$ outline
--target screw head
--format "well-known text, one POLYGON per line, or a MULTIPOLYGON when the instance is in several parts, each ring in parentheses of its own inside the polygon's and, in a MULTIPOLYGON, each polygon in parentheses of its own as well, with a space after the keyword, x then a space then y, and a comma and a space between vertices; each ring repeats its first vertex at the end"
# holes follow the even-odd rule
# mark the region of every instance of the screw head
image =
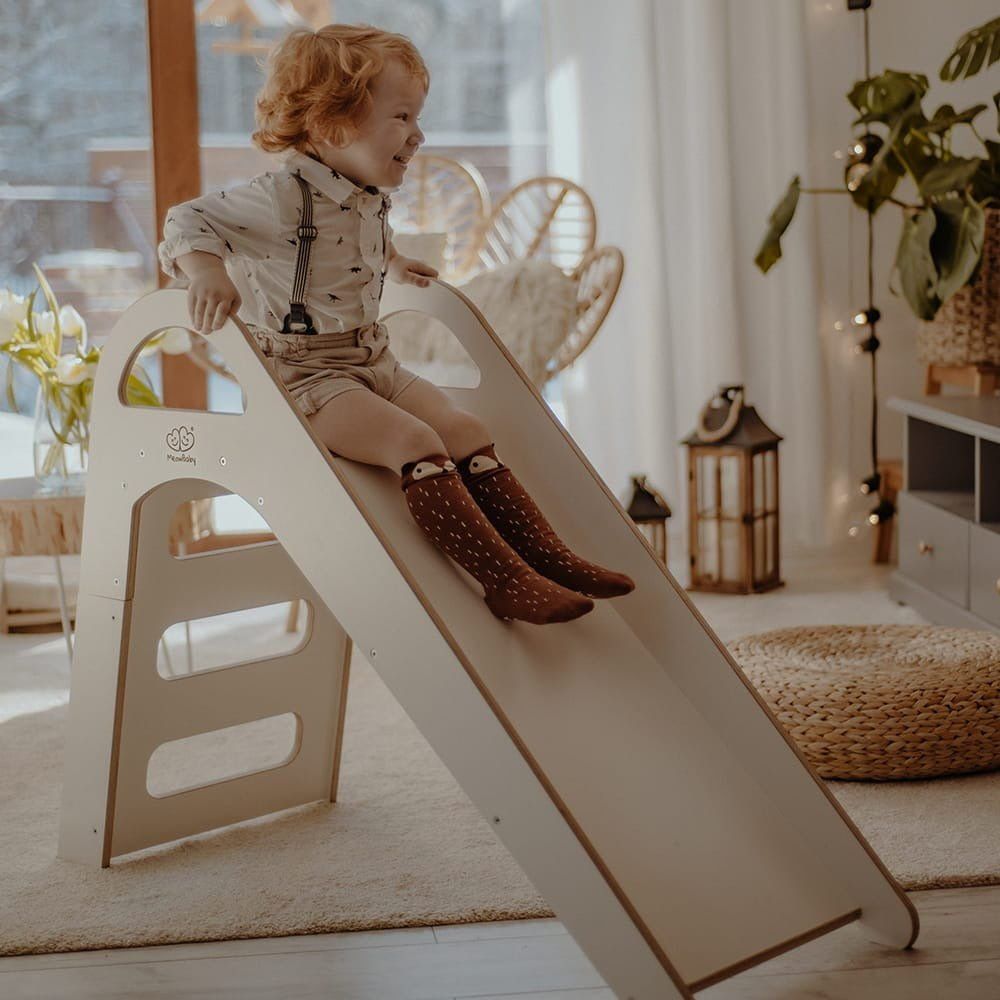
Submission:
POLYGON ((115 586, 119 585, 119 578, 115 578, 114 581, 115 586))
POLYGON ((122 482, 121 484, 121 488, 124 489, 127 487, 127 483, 126 482, 122 482))
POLYGON ((498 816, 494 816, 493 819, 493 823, 499 825, 501 821, 500 817, 498 816))
POLYGON ((373 649, 370 650, 370 657, 372 658, 376 658, 377 656, 377 650, 373 648, 373 649))
POLYGON ((140 449, 139 453, 139 457, 141 458, 145 457, 145 453, 144 449, 140 449))
POLYGON ((223 457, 220 457, 220 465, 224 466, 227 464, 227 460, 225 456, 221 456, 223 457))
POLYGON ((259 497, 258 496, 257 501, 258 506, 263 506, 264 502, 264 498, 263 497, 259 497))

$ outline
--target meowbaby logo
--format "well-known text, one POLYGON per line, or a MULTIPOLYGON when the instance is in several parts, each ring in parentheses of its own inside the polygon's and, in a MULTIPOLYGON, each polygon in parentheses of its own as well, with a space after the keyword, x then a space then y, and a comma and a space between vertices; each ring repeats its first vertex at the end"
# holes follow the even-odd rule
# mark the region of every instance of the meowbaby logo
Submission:
POLYGON ((166 442, 171 452, 177 452, 181 454, 167 454, 167 460, 174 462, 184 462, 196 464, 197 460, 194 456, 183 454, 191 449, 195 442, 195 438, 193 426, 189 427, 182 425, 171 429, 166 436, 166 442))

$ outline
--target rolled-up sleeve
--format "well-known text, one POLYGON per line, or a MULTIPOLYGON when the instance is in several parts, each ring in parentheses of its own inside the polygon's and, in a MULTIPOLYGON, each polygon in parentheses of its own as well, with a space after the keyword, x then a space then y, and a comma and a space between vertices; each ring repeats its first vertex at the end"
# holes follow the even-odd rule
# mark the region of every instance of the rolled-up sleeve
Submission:
POLYGON ((211 193, 171 207, 166 213, 162 239, 157 248, 161 268, 171 278, 182 278, 184 273, 177 267, 176 259, 196 250, 210 253, 224 260, 233 256, 257 260, 262 259, 274 241, 276 230, 275 189, 273 174, 263 174, 242 185, 211 193))

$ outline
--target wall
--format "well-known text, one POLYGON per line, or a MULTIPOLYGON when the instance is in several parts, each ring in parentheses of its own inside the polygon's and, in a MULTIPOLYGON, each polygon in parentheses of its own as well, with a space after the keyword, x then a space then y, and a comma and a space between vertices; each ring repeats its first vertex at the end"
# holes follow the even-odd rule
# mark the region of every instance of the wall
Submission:
MULTIPOLYGON (((798 210, 815 212, 821 258, 819 329, 827 364, 831 466, 836 470, 833 489, 832 541, 843 540, 851 523, 862 522, 873 501, 859 494, 859 482, 870 473, 870 358, 853 352, 860 335, 848 325, 853 312, 866 305, 866 219, 846 196, 829 195, 804 197, 798 210), (833 329, 839 319, 849 326, 843 333, 833 329)), ((939 79, 939 69, 961 35, 998 15, 996 0, 875 0, 869 13, 872 75, 886 68, 927 74, 931 88, 922 105, 929 116, 941 103, 951 103, 959 110, 980 102, 989 106, 976 122, 981 135, 997 138, 997 119, 991 96, 1000 89, 1000 63, 982 71, 970 80, 948 85, 939 79)), ((855 81, 863 76, 863 15, 846 11, 846 0, 803 0, 811 130, 809 176, 802 181, 813 187, 842 186, 844 160, 834 158, 834 151, 847 149, 854 113, 845 96, 855 81)), ((923 374, 916 358, 917 321, 904 301, 888 291, 903 210, 888 204, 877 213, 875 232, 875 303, 884 315, 877 332, 882 345, 878 353, 879 420, 878 457, 901 457, 902 418, 884 405, 889 396, 917 396, 923 393, 923 374)), ((968 148, 955 147, 957 152, 978 154, 982 149, 969 132, 968 148)), ((904 201, 918 200, 909 183, 896 189, 904 201)), ((787 178, 774 179, 775 197, 794 171, 789 169, 787 178)))

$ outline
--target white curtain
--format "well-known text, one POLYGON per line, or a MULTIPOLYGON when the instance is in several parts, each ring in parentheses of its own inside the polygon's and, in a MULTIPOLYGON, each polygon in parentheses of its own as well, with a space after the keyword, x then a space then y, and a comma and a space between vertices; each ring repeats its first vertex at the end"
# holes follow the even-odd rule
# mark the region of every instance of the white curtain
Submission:
POLYGON ((793 173, 807 177, 808 124, 802 10, 798 0, 543 0, 548 67, 547 104, 551 173, 575 179, 592 195, 598 212, 598 243, 618 245, 625 254, 625 275, 619 297, 597 338, 559 384, 567 425, 614 492, 627 501, 631 474, 643 471, 665 494, 673 509, 672 544, 684 545, 686 522, 686 451, 678 442, 693 430, 699 409, 722 383, 745 383, 747 400, 784 440, 780 446, 782 545, 828 545, 832 540, 823 358, 818 328, 813 219, 805 198, 783 245, 785 258, 765 277, 752 264, 769 213, 793 173))

